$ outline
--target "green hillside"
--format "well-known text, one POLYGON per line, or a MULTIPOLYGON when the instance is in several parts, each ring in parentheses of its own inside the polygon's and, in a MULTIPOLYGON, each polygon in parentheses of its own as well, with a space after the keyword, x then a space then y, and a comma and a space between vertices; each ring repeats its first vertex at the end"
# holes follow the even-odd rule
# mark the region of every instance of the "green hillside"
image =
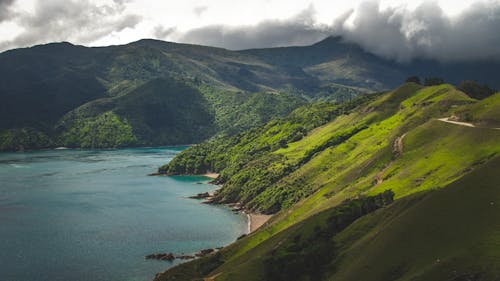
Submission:
POLYGON ((345 42, 340 37, 331 37, 310 46, 234 51, 211 47, 150 40, 142 40, 125 45, 94 48, 73 45, 69 43, 55 43, 7 51, 0 54, 0 150, 33 149, 66 145, 87 147, 89 137, 94 140, 97 130, 113 139, 90 142, 96 147, 143 145, 163 145, 197 143, 215 135, 233 134, 262 125, 275 117, 281 117, 305 102, 318 101, 346 101, 362 94, 392 88, 411 75, 442 77, 455 84, 466 78, 498 88, 498 78, 494 75, 500 67, 496 62, 442 63, 423 61, 401 64, 367 53, 359 46, 345 42), (152 101, 168 101, 173 105, 182 105, 183 111, 177 111, 171 106, 153 106, 152 101), (95 122, 112 113, 119 120, 109 127, 108 122, 95 122), (129 113, 116 107, 134 99, 134 109, 129 113), (137 115, 141 110, 162 120, 144 120, 137 115), (187 106, 185 92, 197 93, 193 105, 187 106), (120 127, 120 133, 103 132, 114 126, 120 127), (98 129, 87 129, 91 123, 93 128, 103 123, 108 124, 98 129), (69 120, 81 127, 76 129, 70 124, 62 124, 69 120), (131 126, 131 132, 121 131, 127 127, 131 126), (86 130, 94 131, 88 137, 86 130), (173 116, 179 119, 164 119, 173 116))
POLYGON ((500 166, 500 130, 485 125, 497 123, 492 109, 498 106, 498 94, 481 101, 474 100, 450 85, 427 87, 408 83, 391 92, 366 96, 349 104, 317 104, 301 107, 285 118, 231 138, 216 139, 188 149, 159 171, 169 174, 202 173, 209 170, 222 173, 219 180, 224 186, 216 195, 218 203, 240 202, 249 210, 275 214, 266 227, 240 240, 216 254, 169 270, 156 280, 193 280, 214 275, 216 280, 313 280, 414 280, 489 280, 499 272, 499 255, 491 248, 498 243, 498 224, 487 218, 490 208, 497 206, 499 179, 494 173, 500 166), (374 209, 364 207, 366 198, 375 198, 389 190, 393 192, 396 202, 371 214, 374 209), (437 119, 459 115, 460 112, 472 112, 478 123, 473 127, 443 122, 437 119), (476 260, 467 253, 475 253, 476 260), (473 229, 465 231, 469 224, 473 229))

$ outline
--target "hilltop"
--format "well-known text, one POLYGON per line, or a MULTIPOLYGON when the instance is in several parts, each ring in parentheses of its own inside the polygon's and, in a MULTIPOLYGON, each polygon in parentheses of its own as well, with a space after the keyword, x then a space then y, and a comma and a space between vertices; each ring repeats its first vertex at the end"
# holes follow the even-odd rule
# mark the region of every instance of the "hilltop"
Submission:
POLYGON ((239 202, 246 210, 275 215, 264 227, 211 256, 175 267, 158 276, 155 280, 190 280, 209 277, 214 280, 494 280, 500 276, 500 255, 497 250, 499 226, 495 223, 500 193, 497 171, 500 166, 499 93, 479 101, 472 98, 448 84, 426 87, 413 83, 407 83, 392 91, 364 96, 347 103, 315 103, 300 107, 287 116, 258 128, 230 137, 215 139, 189 148, 159 170, 166 174, 189 174, 210 171, 221 173, 218 182, 224 186, 214 197, 217 203, 239 202))
POLYGON ((274 118, 284 116, 299 106, 311 101, 345 101, 366 93, 392 88, 411 75, 440 76, 454 84, 467 78, 496 87, 500 86, 494 74, 500 68, 500 64, 492 62, 442 63, 431 61, 419 61, 403 64, 378 57, 365 51, 357 45, 344 42, 340 37, 330 37, 311 46, 230 51, 225 49, 145 39, 125 45, 91 48, 65 43, 55 43, 7 51, 0 54, 0 150, 14 150, 61 146, 78 147, 113 147, 197 143, 215 135, 230 135, 261 125, 274 118))

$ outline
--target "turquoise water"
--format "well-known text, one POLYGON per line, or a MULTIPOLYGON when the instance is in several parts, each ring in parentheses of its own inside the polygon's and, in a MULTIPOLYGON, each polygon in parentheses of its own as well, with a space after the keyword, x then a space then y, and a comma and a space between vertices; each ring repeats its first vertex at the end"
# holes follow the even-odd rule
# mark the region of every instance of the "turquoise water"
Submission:
POLYGON ((229 244, 246 231, 246 220, 244 216, 235 214, 224 208, 202 204, 186 197, 198 193, 213 190, 214 186, 207 184, 207 177, 155 177, 145 176, 170 159, 183 148, 142 148, 133 149, 88 151, 82 150, 59 150, 19 153, 0 153, 0 280, 11 281, 54 280, 90 280, 95 281, 132 280, 145 281, 176 263, 143 259, 145 255, 159 252, 192 253, 205 248, 212 248, 229 244))

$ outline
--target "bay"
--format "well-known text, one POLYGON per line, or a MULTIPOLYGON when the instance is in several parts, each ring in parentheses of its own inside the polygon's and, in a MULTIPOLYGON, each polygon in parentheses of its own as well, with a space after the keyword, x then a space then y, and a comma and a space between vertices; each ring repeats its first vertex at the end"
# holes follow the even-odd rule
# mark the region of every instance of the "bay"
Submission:
POLYGON ((171 159, 185 147, 147 148, 104 150, 53 150, 19 153, 0 153, 0 279, 10 281, 52 280, 103 281, 123 280, 138 281, 152 280, 156 272, 162 271, 178 263, 143 259, 146 254, 168 252, 190 254, 202 249, 227 245, 246 232, 246 218, 223 207, 207 205, 186 197, 202 192, 213 191, 216 187, 209 184, 207 178, 194 176, 174 177, 152 177, 147 175, 171 159))

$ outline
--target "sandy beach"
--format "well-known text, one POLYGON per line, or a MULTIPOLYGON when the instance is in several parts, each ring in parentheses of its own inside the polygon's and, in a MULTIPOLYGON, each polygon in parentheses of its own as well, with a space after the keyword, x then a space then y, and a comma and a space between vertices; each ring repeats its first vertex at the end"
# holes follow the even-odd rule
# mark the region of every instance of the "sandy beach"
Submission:
POLYGON ((272 215, 255 214, 251 213, 249 214, 247 214, 248 220, 248 229, 249 233, 252 233, 268 221, 272 216, 272 215))
POLYGON ((219 174, 217 173, 206 173, 201 175, 207 177, 214 179, 218 178, 219 176, 219 174))

